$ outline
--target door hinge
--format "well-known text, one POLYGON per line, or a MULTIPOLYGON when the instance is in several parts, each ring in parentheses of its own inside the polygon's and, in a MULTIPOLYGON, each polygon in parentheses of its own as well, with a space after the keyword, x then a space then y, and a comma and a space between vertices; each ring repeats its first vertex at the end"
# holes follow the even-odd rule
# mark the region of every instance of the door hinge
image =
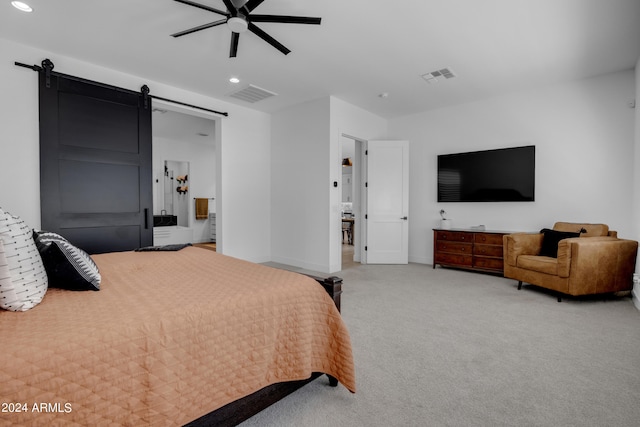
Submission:
POLYGON ((365 219, 368 219, 368 214, 365 214, 365 219))
POLYGON ((368 182, 365 182, 365 187, 368 188, 368 182))
POLYGON ((368 150, 365 150, 365 155, 368 155, 368 150))
POLYGON ((365 249, 366 252, 368 249, 368 248, 366 245, 364 249, 365 249))

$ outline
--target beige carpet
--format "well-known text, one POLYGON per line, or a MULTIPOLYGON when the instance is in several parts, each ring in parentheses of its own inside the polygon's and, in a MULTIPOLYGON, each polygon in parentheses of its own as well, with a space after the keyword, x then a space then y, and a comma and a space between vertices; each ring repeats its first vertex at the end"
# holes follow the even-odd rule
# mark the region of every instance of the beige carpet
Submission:
POLYGON ((515 281, 493 276, 415 264, 400 266, 355 265, 338 274, 344 278, 342 313, 350 330, 355 356, 358 392, 352 395, 344 387, 330 388, 324 376, 242 424, 248 426, 640 426, 640 313, 628 298, 600 299, 565 299, 559 304, 553 296, 527 285, 518 292, 515 281))

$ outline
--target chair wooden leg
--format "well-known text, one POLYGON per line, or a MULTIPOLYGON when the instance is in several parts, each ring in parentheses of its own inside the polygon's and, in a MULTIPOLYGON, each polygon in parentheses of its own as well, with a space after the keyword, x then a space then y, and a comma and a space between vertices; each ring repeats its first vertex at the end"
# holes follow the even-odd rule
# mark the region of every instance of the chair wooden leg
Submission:
POLYGON ((519 280, 517 289, 520 290, 521 290, 522 286, 522 281, 520 281, 519 280))

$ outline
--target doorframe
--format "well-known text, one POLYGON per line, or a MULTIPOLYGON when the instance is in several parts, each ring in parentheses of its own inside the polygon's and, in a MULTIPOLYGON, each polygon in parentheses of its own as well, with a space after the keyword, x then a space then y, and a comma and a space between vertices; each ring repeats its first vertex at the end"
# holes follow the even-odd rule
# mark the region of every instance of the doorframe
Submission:
POLYGON ((341 137, 353 140, 355 143, 355 151, 352 177, 353 203, 358 224, 353 243, 354 245, 354 262, 366 264, 366 252, 364 248, 366 240, 366 228, 364 224, 366 209, 366 193, 364 185, 366 181, 366 159, 365 154, 366 150, 367 140, 350 135, 345 133, 341 133, 341 137))
MULTIPOLYGON (((214 134, 216 181, 216 196, 214 201, 216 210, 216 251, 222 253, 223 251, 223 229, 222 202, 223 198, 222 189, 222 184, 221 149, 222 143, 221 139, 222 133, 222 120, 223 116, 215 113, 190 107, 185 105, 173 103, 173 102, 152 98, 152 108, 160 108, 175 112, 207 119, 214 121, 214 125, 215 135, 214 134)), ((153 129, 153 120, 152 122, 152 131, 153 129)))

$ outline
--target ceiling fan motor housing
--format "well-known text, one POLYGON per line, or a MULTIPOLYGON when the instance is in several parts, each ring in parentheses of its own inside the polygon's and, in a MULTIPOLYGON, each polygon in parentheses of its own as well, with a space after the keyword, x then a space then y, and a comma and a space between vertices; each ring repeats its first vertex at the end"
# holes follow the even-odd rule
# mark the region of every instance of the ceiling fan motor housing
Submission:
POLYGON ((240 16, 236 16, 238 17, 231 17, 227 20, 227 24, 230 30, 236 33, 242 33, 248 30, 248 24, 246 20, 242 17, 240 16))

